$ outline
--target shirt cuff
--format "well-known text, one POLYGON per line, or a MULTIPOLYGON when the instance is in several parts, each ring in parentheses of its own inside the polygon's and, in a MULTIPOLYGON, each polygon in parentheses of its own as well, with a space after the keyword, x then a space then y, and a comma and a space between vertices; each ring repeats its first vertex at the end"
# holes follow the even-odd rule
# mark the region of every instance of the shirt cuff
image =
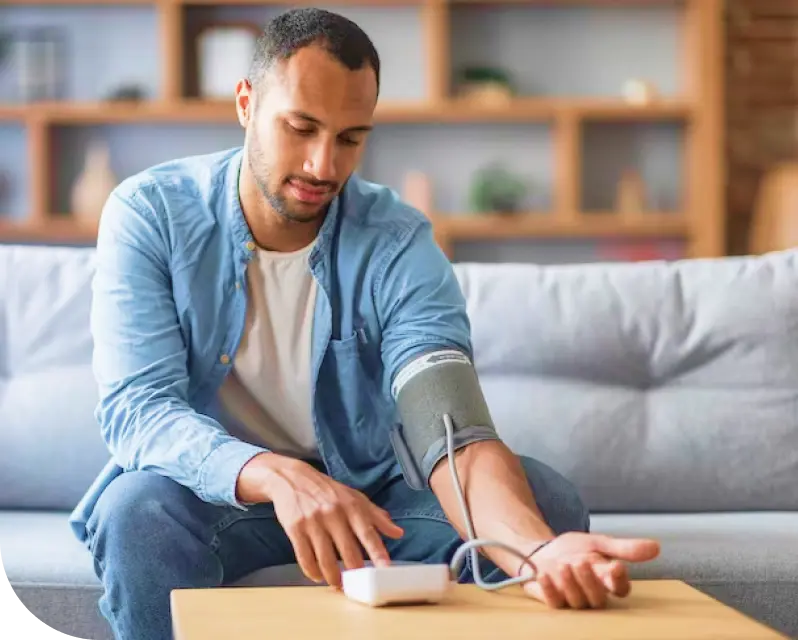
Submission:
POLYGON ((269 450, 241 441, 234 440, 224 443, 218 447, 206 458, 201 467, 199 482, 202 499, 212 504, 228 504, 245 511, 248 505, 239 501, 236 495, 236 489, 238 478, 242 468, 255 456, 269 450))

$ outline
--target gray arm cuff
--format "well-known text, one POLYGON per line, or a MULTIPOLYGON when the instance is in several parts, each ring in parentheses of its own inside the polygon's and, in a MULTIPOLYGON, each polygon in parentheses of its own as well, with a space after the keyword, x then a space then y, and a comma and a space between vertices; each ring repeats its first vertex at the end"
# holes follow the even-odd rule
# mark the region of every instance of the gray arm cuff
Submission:
POLYGON ((431 352, 416 360, 403 370, 396 385, 396 394, 401 424, 395 426, 391 434, 393 447, 408 484, 416 490, 428 489, 430 475, 436 464, 447 455, 446 434, 443 417, 448 414, 454 426, 454 442, 456 450, 479 440, 500 440, 492 420, 473 365, 462 353, 448 351, 431 352))

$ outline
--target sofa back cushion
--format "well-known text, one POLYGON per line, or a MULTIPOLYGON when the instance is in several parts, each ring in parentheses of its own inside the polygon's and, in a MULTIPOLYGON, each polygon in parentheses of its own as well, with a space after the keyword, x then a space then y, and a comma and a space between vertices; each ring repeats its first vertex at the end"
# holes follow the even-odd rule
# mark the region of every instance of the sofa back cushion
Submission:
POLYGON ((496 425, 511 449, 547 462, 574 482, 593 511, 706 511, 798 508, 798 251, 763 256, 685 261, 558 266, 462 264, 456 266, 472 322, 476 364, 496 425))
MULTIPOLYGON (((670 511, 798 508, 798 358, 798 252, 784 252, 761 257, 657 263, 550 266, 495 264, 459 264, 455 267, 468 302, 479 373, 496 423, 504 439, 516 452, 540 458, 574 481, 593 511, 670 511)), ((94 416, 98 393, 92 376, 89 319, 94 249, 0 246, 0 508, 71 509, 109 458, 94 416)))
POLYGON ((89 327, 89 316, 94 258, 93 249, 0 246, 0 508, 69 509, 75 505, 109 457, 93 414, 98 397, 91 369, 92 342, 89 327))

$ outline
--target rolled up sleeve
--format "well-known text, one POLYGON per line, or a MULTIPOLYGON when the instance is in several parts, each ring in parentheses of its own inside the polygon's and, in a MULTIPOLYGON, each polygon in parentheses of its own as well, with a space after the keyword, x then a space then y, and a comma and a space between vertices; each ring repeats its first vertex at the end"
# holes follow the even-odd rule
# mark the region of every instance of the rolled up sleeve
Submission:
POLYGON ((187 348, 180 328, 171 286, 169 245, 161 221, 152 205, 135 190, 123 188, 124 182, 111 196, 103 211, 98 237, 90 323, 94 342, 93 368, 99 389, 99 401, 96 412, 103 437, 115 462, 124 470, 150 470, 170 478, 190 489, 203 501, 247 508, 236 499, 236 483, 240 470, 252 457, 266 450, 235 439, 215 420, 194 410, 188 402, 189 377, 187 348))

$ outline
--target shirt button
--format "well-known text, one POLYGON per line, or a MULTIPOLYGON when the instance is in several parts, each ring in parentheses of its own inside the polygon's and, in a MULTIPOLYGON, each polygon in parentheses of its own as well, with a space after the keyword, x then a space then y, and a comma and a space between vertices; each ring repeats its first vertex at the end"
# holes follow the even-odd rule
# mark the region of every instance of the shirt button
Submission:
POLYGON ((226 354, 222 354, 220 358, 220 362, 224 365, 228 365, 230 362, 230 356, 226 354))
POLYGON ((236 281, 235 286, 235 288, 239 290, 241 289, 241 285, 240 281, 236 281))
POLYGON ((246 244, 246 246, 247 250, 251 252, 255 250, 256 246, 254 242, 252 241, 248 241, 246 244))

